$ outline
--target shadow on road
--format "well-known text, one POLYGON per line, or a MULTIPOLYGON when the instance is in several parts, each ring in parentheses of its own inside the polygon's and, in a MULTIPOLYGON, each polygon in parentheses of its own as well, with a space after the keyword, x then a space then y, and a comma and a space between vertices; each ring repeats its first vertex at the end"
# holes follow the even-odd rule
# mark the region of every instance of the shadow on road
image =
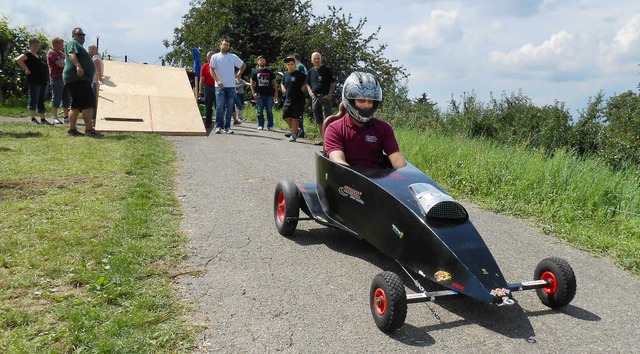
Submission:
MULTIPOLYGON (((433 302, 410 304, 408 308, 409 312, 421 306, 426 306, 430 314, 438 324, 419 327, 406 323, 395 333, 388 336, 409 346, 426 347, 436 344, 434 339, 428 333, 432 331, 447 329, 471 325, 477 325, 509 338, 522 339, 530 343, 535 343, 535 332, 530 321, 531 317, 543 316, 566 315, 586 321, 599 321, 600 317, 586 310, 571 305, 559 310, 549 309, 533 312, 528 312, 517 303, 511 306, 498 306, 478 301, 464 296, 443 298, 433 302), (441 319, 440 313, 444 311, 455 314, 463 319, 447 322, 441 319)), ((360 240, 343 231, 330 228, 321 228, 306 230, 297 229, 291 240, 302 246, 322 244, 337 252, 366 261, 381 269, 395 272, 401 276, 406 287, 415 293, 419 291, 412 281, 394 260, 380 252, 364 240, 360 240)), ((430 291, 444 290, 436 283, 424 282, 425 290, 430 291)), ((536 296, 534 291, 517 292, 515 297, 522 296, 536 296)))

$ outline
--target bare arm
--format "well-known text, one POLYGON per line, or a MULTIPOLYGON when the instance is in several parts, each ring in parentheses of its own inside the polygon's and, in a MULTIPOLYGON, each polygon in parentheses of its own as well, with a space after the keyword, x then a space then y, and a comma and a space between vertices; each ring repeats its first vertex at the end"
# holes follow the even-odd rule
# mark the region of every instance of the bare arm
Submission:
POLYGON ((96 60, 94 61, 96 68, 97 74, 97 82, 101 84, 102 84, 103 74, 103 65, 102 60, 96 60))
POLYGON ((333 95, 336 84, 335 81, 331 83, 330 88, 328 93, 325 97, 325 99, 329 99, 330 100, 333 95))
POLYGON ((278 91, 277 82, 274 78, 272 81, 272 83, 274 90, 274 99, 276 103, 278 100, 278 91))
POLYGON ((24 70, 25 74, 30 75, 31 73, 27 66, 26 67, 25 61, 27 60, 27 56, 24 54, 22 54, 15 59, 15 60, 18 65, 24 70))
POLYGON ((243 62, 243 65, 241 66, 236 74, 236 78, 240 79, 242 74, 245 70, 247 66, 243 62))
POLYGON ((408 164, 407 163, 404 157, 400 151, 398 151, 388 156, 389 159, 393 168, 396 169, 403 167, 404 167, 408 164))
POLYGON ((216 73, 215 72, 214 68, 210 67, 210 71, 211 75, 219 88, 224 88, 224 86, 222 82, 219 79, 216 73))
POLYGON ((337 163, 348 166, 350 165, 346 162, 346 158, 344 152, 341 150, 333 150, 329 155, 329 159, 337 163))
POLYGON ((69 59, 72 63, 77 69, 77 75, 79 78, 84 76, 84 71, 82 67, 79 62, 75 53, 69 53, 68 56, 69 59))

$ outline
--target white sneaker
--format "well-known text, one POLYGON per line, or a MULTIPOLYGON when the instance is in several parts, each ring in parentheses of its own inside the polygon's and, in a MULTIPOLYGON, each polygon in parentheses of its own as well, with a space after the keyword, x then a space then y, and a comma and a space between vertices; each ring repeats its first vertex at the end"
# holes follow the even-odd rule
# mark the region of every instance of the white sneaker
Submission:
POLYGON ((60 121, 57 117, 53 119, 54 124, 57 124, 62 125, 63 123, 64 122, 60 121))
POLYGON ((269 127, 267 128, 269 132, 270 130, 271 132, 275 131, 273 127, 269 127))
POLYGON ((215 127, 215 134, 220 134, 221 132, 221 128, 217 127, 216 129, 215 127))
POLYGON ((257 130, 264 130, 264 127, 260 126, 259 127, 258 125, 257 130))
POLYGON ((224 131, 226 132, 224 133, 230 134, 234 134, 234 131, 230 129, 228 129, 224 131))

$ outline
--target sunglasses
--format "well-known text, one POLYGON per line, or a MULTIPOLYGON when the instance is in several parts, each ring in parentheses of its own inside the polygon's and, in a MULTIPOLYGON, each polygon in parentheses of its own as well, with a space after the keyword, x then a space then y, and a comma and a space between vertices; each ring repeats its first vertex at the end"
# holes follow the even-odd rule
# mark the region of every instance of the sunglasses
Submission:
POLYGON ((75 35, 83 37, 87 36, 86 35, 85 33, 76 33, 75 35))

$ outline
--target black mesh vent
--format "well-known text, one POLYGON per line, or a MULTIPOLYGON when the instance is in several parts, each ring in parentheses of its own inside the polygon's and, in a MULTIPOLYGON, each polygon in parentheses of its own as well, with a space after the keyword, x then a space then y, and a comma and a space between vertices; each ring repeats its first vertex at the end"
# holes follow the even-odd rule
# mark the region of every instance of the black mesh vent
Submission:
POLYGON ((446 219, 461 220, 465 220, 468 218, 468 214, 462 205, 457 202, 453 201, 442 201, 431 207, 426 216, 430 218, 446 219))

